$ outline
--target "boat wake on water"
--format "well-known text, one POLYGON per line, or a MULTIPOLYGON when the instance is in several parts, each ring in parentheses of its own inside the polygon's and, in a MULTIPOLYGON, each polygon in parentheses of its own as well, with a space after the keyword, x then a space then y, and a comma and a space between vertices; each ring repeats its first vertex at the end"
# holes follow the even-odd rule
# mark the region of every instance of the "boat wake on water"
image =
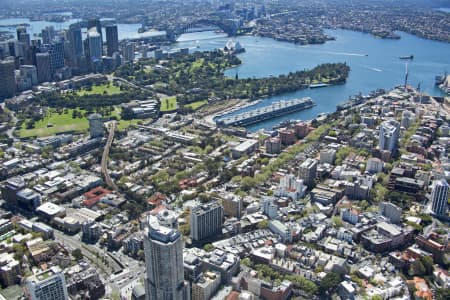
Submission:
POLYGON ((383 70, 378 68, 365 65, 359 65, 359 64, 356 66, 363 68, 377 72, 383 72, 383 70))
POLYGON ((382 72, 382 70, 377 68, 372 67, 368 67, 368 69, 378 72, 382 72))
POLYGON ((357 53, 338 52, 326 51, 324 51, 323 53, 335 55, 353 56, 364 57, 369 55, 357 53))

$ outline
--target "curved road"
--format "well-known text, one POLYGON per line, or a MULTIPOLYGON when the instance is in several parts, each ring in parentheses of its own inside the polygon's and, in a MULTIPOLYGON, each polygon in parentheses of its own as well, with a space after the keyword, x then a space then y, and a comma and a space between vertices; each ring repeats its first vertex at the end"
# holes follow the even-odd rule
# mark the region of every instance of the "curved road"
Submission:
POLYGON ((141 90, 149 92, 153 92, 153 91, 141 86, 139 86, 125 79, 120 77, 116 77, 111 75, 108 75, 108 79, 111 81, 114 80, 119 81, 132 87, 137 89, 141 89, 141 90))
POLYGON ((109 132, 106 144, 104 148, 104 149, 101 162, 101 171, 105 179, 106 184, 115 191, 118 192, 118 188, 117 186, 112 180, 109 174, 107 167, 107 162, 109 154, 110 149, 113 141, 116 127, 116 123, 115 121, 108 123, 107 128, 109 132))
MULTIPOLYGON (((14 140, 16 139, 14 135, 14 132, 16 128, 16 124, 18 121, 17 117, 15 115, 14 111, 10 110, 11 122, 12 123, 10 128, 5 132, 8 137, 14 140)), ((3 111, 5 111, 6 105, 4 101, 0 106, 3 111)))

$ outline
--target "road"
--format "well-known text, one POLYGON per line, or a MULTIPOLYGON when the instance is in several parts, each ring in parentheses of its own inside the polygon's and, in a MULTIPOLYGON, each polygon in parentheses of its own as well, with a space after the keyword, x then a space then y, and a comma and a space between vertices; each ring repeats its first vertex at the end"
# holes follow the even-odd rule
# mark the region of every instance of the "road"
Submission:
MULTIPOLYGON (((111 290, 119 292, 122 295, 127 294, 131 294, 131 288, 140 280, 144 278, 145 274, 145 264, 142 262, 134 259, 118 251, 115 255, 126 267, 122 272, 114 275, 109 276, 108 285, 111 290)), ((130 299, 129 297, 125 297, 125 299, 130 299)))
POLYGON ((107 168, 107 164, 109 153, 114 137, 116 125, 115 121, 108 123, 107 128, 109 132, 106 144, 104 148, 104 149, 101 162, 101 171, 105 179, 106 184, 115 191, 119 191, 117 186, 112 180, 110 176, 107 168))
POLYGON ((111 76, 113 75, 108 75, 108 80, 112 81, 113 80, 119 81, 130 86, 134 88, 144 90, 142 91, 152 92, 153 94, 153 91, 148 89, 144 87, 139 86, 123 78, 119 77, 111 76))
POLYGON ((120 295, 122 298, 120 299, 132 299, 132 290, 136 285, 140 284, 141 279, 139 278, 130 282, 126 285, 120 289, 120 295))
POLYGON ((104 250, 94 246, 85 244, 79 240, 78 235, 72 236, 66 234, 55 229, 54 232, 55 240, 60 242, 67 247, 73 249, 79 248, 84 256, 97 266, 102 273, 108 276, 113 273, 122 270, 122 267, 118 264, 110 257, 108 255, 104 255, 104 250), (102 259, 103 255, 105 258, 108 264, 103 263, 102 259))
POLYGON ((106 287, 109 292, 114 292, 127 295, 131 293, 131 288, 145 276, 145 264, 141 261, 136 260, 124 254, 119 251, 115 252, 105 252, 105 250, 100 248, 95 245, 89 245, 80 241, 79 235, 71 236, 55 229, 54 232, 55 240, 61 243, 66 247, 70 249, 80 249, 84 257, 88 259, 94 265, 105 280, 106 287), (119 265, 115 260, 119 261, 125 268, 119 265), (107 263, 103 262, 106 258, 107 263))
MULTIPOLYGON (((15 138, 13 134, 16 128, 16 124, 18 120, 16 117, 14 112, 12 111, 10 111, 11 121, 11 127, 5 132, 8 137, 12 139, 16 139, 15 138)), ((6 107, 6 105, 4 101, 1 105, 1 107, 3 110, 4 111, 6 107)))

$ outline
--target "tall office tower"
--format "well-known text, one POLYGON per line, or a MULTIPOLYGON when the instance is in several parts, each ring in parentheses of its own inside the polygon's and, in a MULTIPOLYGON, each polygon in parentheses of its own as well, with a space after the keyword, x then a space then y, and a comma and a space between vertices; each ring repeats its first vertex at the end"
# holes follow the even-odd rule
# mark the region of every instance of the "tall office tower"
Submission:
POLYGON ((310 188, 313 187, 315 180, 317 172, 317 160, 310 158, 308 158, 300 165, 299 170, 299 178, 303 180, 304 184, 310 188))
POLYGON ((66 285, 64 275, 61 273, 57 273, 52 275, 36 275, 31 278, 27 279, 25 290, 28 299, 35 300, 65 300, 69 299, 66 285))
POLYGON ((12 58, 8 58, 10 59, 0 61, 0 99, 2 99, 14 96, 16 91, 15 72, 15 62, 12 58))
POLYGON ((190 219, 190 234, 191 238, 195 241, 206 239, 215 235, 220 235, 222 231, 223 219, 224 212, 222 206, 217 202, 212 202, 204 205, 200 205, 196 207, 191 210, 190 219))
POLYGON ((51 44, 55 36, 55 31, 53 26, 48 26, 43 29, 41 34, 42 38, 43 45, 44 44, 51 44))
POLYGON ((83 41, 84 53, 84 54, 87 60, 89 60, 90 56, 89 41, 90 40, 86 37, 87 38, 83 41))
POLYGON ((50 81, 51 79, 50 58, 50 56, 48 52, 43 52, 45 53, 37 53, 36 56, 36 64, 37 68, 38 80, 39 83, 46 82, 50 81))
POLYGON ((115 52, 112 57, 116 69, 118 67, 121 66, 122 62, 122 58, 119 52, 115 52))
POLYGON ((20 40, 20 35, 23 33, 27 33, 26 27, 24 26, 20 26, 16 28, 17 38, 17 40, 20 40))
POLYGON ((134 45, 133 43, 127 43, 127 44, 123 46, 122 50, 122 54, 126 62, 133 62, 134 58, 135 58, 134 54, 135 50, 134 45))
POLYGON ((16 30, 17 34, 17 40, 27 46, 31 45, 30 44, 30 36, 27 32, 26 27, 22 26, 18 26, 16 30))
POLYGON ((101 22, 99 19, 95 18, 90 18, 92 19, 88 19, 87 25, 87 29, 88 31, 93 28, 95 27, 97 31, 100 35, 102 43, 103 43, 102 33, 102 29, 101 22))
POLYGON ((449 185, 445 179, 440 179, 442 180, 437 180, 433 182, 432 192, 431 196, 432 204, 431 208, 432 212, 438 215, 444 215, 447 213, 448 209, 448 202, 449 185))
POLYGON ((16 41, 9 41, 8 44, 8 48, 9 56, 16 57, 16 52, 19 52, 17 51, 16 50, 16 41))
POLYGON ((32 85, 30 86, 34 86, 38 84, 37 68, 33 65, 21 65, 19 69, 20 69, 20 73, 22 78, 26 79, 32 85))
POLYGON ((16 56, 16 68, 18 68, 17 62, 22 63, 22 62, 25 58, 27 52, 28 46, 21 42, 18 42, 14 45, 16 45, 15 58, 16 56))
POLYGON ((40 49, 42 45, 42 43, 40 39, 33 39, 35 40, 31 40, 31 45, 28 49, 28 56, 27 54, 28 60, 27 64, 31 64, 36 65, 36 54, 40 52, 40 49))
POLYGON ((31 40, 31 45, 36 47, 39 48, 42 46, 42 41, 38 39, 35 39, 31 40))
POLYGON ((26 61, 25 59, 26 64, 32 65, 36 65, 36 55, 39 51, 39 47, 32 43, 33 44, 29 47, 28 47, 26 55, 26 61))
POLYGON ((146 292, 145 300, 189 300, 190 296, 189 285, 184 282, 183 245, 181 235, 177 229, 171 227, 165 219, 169 216, 168 211, 164 211, 155 216, 152 215, 148 217, 144 237, 144 247, 146 270, 145 288, 146 292))
POLYGON ((50 56, 50 64, 51 74, 53 75, 55 71, 65 66, 64 61, 64 44, 62 40, 58 40, 51 43, 53 44, 48 45, 48 52, 50 56))
POLYGON ((71 48, 72 54, 76 56, 81 56, 83 53, 83 45, 81 29, 79 26, 71 26, 68 32, 68 40, 70 44, 71 48))
POLYGON ((8 42, 0 42, 0 60, 2 60, 6 58, 8 56, 9 50, 8 42))
POLYGON ((88 30, 87 38, 88 50, 91 61, 99 59, 102 57, 102 41, 101 36, 94 27, 88 30))
POLYGON ((113 57, 112 56, 114 53, 119 51, 118 29, 117 25, 109 25, 107 26, 106 27, 106 36, 107 52, 107 56, 113 57))
POLYGON ((68 55, 69 59, 68 59, 70 66, 76 68, 80 68, 81 64, 81 58, 83 55, 83 45, 81 29, 79 26, 71 26, 67 33, 68 45, 69 45, 68 50, 68 55))
POLYGON ((31 46, 30 45, 30 36, 29 34, 25 32, 26 33, 21 33, 19 38, 19 42, 23 44, 27 47, 31 46))
POLYGON ((102 115, 101 115, 97 113, 93 113, 95 114, 91 114, 88 118, 89 124, 89 129, 91 138, 93 138, 102 137, 104 133, 103 126, 103 122, 102 115))
POLYGON ((400 123, 392 119, 382 122, 380 126, 379 140, 379 144, 380 150, 388 150, 394 153, 397 148, 400 131, 400 123))

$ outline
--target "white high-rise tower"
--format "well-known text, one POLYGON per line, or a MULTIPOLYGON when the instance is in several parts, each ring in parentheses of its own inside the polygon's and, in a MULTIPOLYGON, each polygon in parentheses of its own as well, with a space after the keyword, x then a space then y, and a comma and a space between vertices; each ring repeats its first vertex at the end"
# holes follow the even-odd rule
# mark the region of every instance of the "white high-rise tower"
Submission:
POLYGON ((443 180, 438 180, 433 183, 432 194, 431 193, 432 206, 431 208, 432 212, 438 215, 444 215, 447 213, 448 209, 448 202, 449 185, 445 179, 441 179, 443 180))
POLYGON ((146 278, 145 282, 146 300, 190 300, 190 294, 189 285, 184 283, 183 244, 180 232, 176 229, 171 227, 173 218, 169 211, 164 211, 156 216, 149 216, 147 220, 147 226, 144 241, 144 246, 146 269, 146 278))

